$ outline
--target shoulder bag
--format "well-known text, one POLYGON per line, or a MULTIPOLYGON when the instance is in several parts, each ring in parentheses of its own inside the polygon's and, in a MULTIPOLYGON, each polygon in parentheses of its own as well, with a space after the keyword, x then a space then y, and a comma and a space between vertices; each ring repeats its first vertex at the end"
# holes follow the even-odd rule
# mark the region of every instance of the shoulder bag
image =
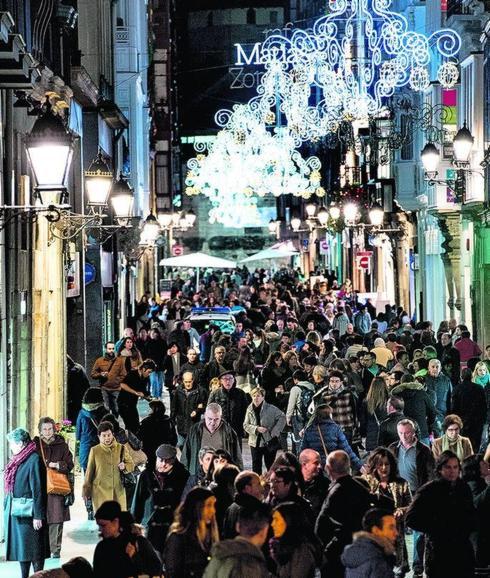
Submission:
MULTIPOLYGON (((128 489, 132 489, 136 486, 137 480, 137 475, 133 472, 124 472, 120 471, 121 482, 124 488, 130 490, 128 489)), ((121 444, 120 463, 123 462, 124 454, 124 445, 121 444)))
POLYGON ((72 489, 69 481, 67 475, 47 466, 42 440, 40 438, 39 442, 43 461, 46 467, 47 485, 47 495, 57 495, 66 496, 71 493, 72 489))

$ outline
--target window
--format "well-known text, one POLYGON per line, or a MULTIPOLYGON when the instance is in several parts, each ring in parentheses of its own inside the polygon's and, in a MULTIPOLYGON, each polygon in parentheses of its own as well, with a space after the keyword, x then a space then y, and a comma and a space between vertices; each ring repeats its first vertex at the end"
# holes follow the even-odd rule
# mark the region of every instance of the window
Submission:
POLYGON ((271 11, 269 14, 269 18, 270 24, 275 25, 279 24, 278 23, 278 12, 276 11, 271 11))
POLYGON ((256 10, 252 8, 249 8, 247 11, 247 17, 246 15, 247 24, 250 25, 255 25, 256 23, 256 10))

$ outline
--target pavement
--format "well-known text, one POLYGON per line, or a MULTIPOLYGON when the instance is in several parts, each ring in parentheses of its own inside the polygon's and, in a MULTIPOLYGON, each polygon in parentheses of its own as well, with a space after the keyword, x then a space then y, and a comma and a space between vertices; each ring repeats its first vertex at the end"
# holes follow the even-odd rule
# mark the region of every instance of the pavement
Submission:
MULTIPOLYGON (((79 472, 75 478, 75 493, 76 497, 74 505, 70 509, 71 521, 64 523, 61 557, 60 559, 46 559, 44 569, 60 568, 61 564, 76 556, 83 556, 92 563, 95 546, 99 540, 98 529, 95 521, 88 521, 84 504, 81 497, 83 478, 79 472)), ((20 578, 20 568, 18 562, 0 562, 0 578, 20 578)), ((251 468, 251 456, 248 444, 243 442, 243 459, 245 468, 251 468)), ((146 401, 140 401, 138 407, 141 418, 148 414, 148 405, 146 401)), ((407 544, 410 560, 412 553, 412 543, 411 536, 407 536, 407 544)), ((4 544, 0 543, 0 559, 4 559, 4 544)), ((169 408, 169 400, 164 397, 164 404, 169 408)), ((409 573, 406 578, 410 578, 413 574, 409 573)))

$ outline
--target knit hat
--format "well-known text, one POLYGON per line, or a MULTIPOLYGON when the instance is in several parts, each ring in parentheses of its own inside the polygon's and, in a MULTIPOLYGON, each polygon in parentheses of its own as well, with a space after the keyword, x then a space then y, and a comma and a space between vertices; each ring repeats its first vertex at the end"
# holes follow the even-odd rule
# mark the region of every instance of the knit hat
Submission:
POLYGON ((165 460, 172 459, 176 457, 177 453, 176 449, 174 446, 167 444, 162 444, 157 448, 156 453, 156 457, 165 460))
POLYGON ((115 519, 120 517, 122 511, 120 504, 116 501, 110 500, 112 501, 107 501, 102 504, 95 513, 94 518, 96 519, 109 520, 111 521, 115 519))

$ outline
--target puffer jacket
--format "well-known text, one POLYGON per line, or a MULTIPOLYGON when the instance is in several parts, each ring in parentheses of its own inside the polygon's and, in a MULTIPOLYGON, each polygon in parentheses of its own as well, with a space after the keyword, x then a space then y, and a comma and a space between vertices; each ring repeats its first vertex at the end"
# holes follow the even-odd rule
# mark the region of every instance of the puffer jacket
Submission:
POLYGON ((403 383, 395 387, 391 391, 391 395, 399 397, 405 401, 404 412, 405 416, 414 420, 419 425, 420 439, 428 438, 433 429, 436 418, 436 409, 429 395, 425 390, 424 385, 418 382, 403 383))
POLYGON ((267 569, 265 559, 261 551, 254 545, 241 537, 231 540, 224 540, 214 545, 211 551, 211 560, 207 566, 204 574, 204 578, 231 578, 239 576, 245 577, 264 578, 268 578, 270 575, 267 569))
MULTIPOLYGON (((262 404, 260 412, 260 426, 267 428, 267 432, 261 435, 262 444, 259 441, 259 445, 263 445, 270 441, 273 437, 279 437, 285 427, 286 421, 285 414, 275 406, 264 401, 262 404)), ((250 404, 247 409, 243 426, 248 435, 248 442, 251 447, 257 447, 257 440, 258 436, 257 431, 258 426, 256 416, 253 408, 253 404, 250 404)))
POLYGON ((330 452, 337 450, 344 450, 349 456, 354 469, 360 470, 363 464, 359 458, 353 451, 339 425, 335 423, 332 419, 327 418, 319 420, 314 419, 305 430, 301 445, 301 451, 305 449, 312 449, 318 451, 321 457, 322 464, 325 465, 327 456, 330 452), (324 446, 327 452, 326 456, 324 446))
POLYGON ((346 568, 345 578, 394 578, 394 574, 393 569, 395 561, 394 552, 394 547, 388 540, 375 536, 368 532, 359 532, 354 535, 354 542, 346 547, 341 557, 342 562, 346 568))

